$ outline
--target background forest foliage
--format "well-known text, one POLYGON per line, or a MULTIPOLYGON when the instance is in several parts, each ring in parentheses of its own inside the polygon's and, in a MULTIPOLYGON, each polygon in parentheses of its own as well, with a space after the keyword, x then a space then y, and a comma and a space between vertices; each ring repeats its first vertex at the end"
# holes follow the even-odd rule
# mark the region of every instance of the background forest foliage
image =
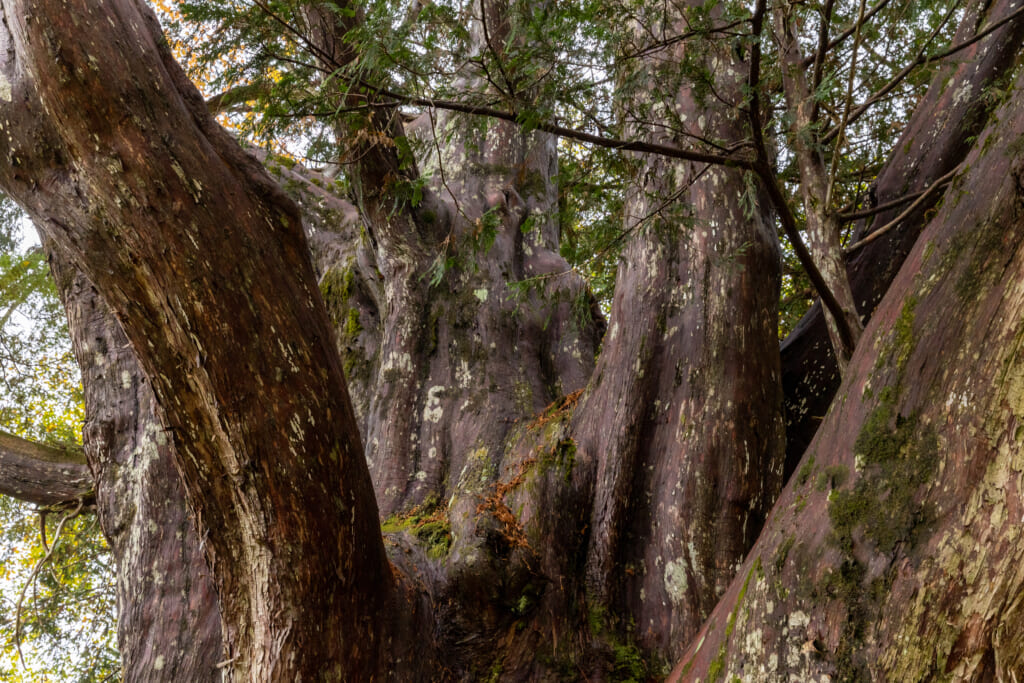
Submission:
MULTIPOLYGON (((644 0, 511 3, 514 31, 501 52, 472 53, 467 16, 475 5, 449 0, 365 0, 362 20, 347 38, 358 58, 331 71, 319 66, 317 50, 303 39, 303 3, 282 0, 217 2, 158 0, 154 3, 178 58, 206 97, 215 97, 220 118, 243 142, 269 150, 284 164, 300 163, 335 178, 338 191, 344 193, 348 149, 334 137, 340 119, 356 135, 365 128, 367 109, 338 94, 390 99, 409 118, 429 110, 424 102, 449 103, 451 109, 505 112, 527 129, 549 122, 609 139, 639 139, 649 132, 653 109, 685 83, 702 99, 716 96, 700 50, 703 41, 729 41, 741 56, 749 51, 749 7, 731 2, 712 28, 708 12, 691 12, 685 35, 668 34, 662 5, 644 0), (692 64, 664 59, 654 93, 639 71, 639 57, 661 54, 683 39, 691 43, 692 64), (482 80, 466 80, 467 64, 482 80), (321 87, 336 80, 343 87, 321 87)), ((0 681, 40 680, 97 681, 118 679, 113 578, 103 540, 93 517, 85 514, 67 523, 51 560, 29 581, 45 551, 40 541, 38 510, 0 497, 0 681), (15 643, 16 606, 24 588, 19 630, 25 662, 20 663, 15 643)), ((849 1, 833 2, 832 26, 851 26, 864 10, 875 13, 856 37, 830 52, 815 91, 822 135, 836 131, 827 155, 835 181, 834 208, 847 215, 869 204, 871 184, 933 73, 927 56, 949 45, 964 4, 947 0, 880 2, 871 6, 849 1), (852 104, 871 100, 873 106, 852 118, 852 104), (915 61, 920 67, 896 80, 904 66, 915 61)), ((84 414, 80 386, 63 315, 41 249, 33 243, 15 206, 0 203, 0 430, 48 443, 79 445, 84 414)), ((566 138, 559 141, 558 183, 562 254, 589 283, 607 312, 622 242, 625 192, 640 165, 640 157, 566 138)), ((763 92, 767 134, 782 185, 799 220, 794 161, 785 135, 789 127, 773 50, 764 48, 763 92)), ((784 278, 778 334, 783 338, 810 306, 812 291, 796 259, 784 245, 784 278)), ((444 159, 408 141, 407 158, 427 159, 422 177, 444 174, 444 159)), ((805 2, 797 9, 815 24, 824 2, 805 2)), ((458 125, 487 127, 491 117, 465 114, 458 125)), ((61 514, 43 516, 51 544, 61 514)), ((701 139, 693 144, 726 152, 725 141, 701 139)), ((853 239, 855 221, 844 222, 844 244, 853 239)), ((344 22, 351 10, 325 2, 344 22)), ((676 120, 666 135, 684 133, 684 122, 676 120)), ((983 97, 999 98, 996 87, 983 97)))

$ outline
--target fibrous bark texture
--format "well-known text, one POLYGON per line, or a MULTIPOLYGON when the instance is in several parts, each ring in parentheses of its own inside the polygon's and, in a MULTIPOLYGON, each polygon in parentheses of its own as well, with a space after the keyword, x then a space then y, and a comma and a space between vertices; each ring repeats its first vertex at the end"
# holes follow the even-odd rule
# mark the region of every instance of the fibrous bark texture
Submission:
MULTIPOLYGON (((777 241, 760 205, 752 210, 741 205, 746 188, 741 171, 655 158, 643 163, 626 204, 626 229, 632 233, 621 260, 608 331, 590 389, 581 401, 574 432, 580 454, 593 462, 595 483, 587 563, 588 584, 593 594, 636 621, 636 634, 645 647, 666 657, 677 655, 718 599, 759 530, 781 482, 783 432, 775 328, 780 265, 777 241)), ((682 84, 671 95, 679 118, 693 136, 726 140, 742 139, 745 133, 738 109, 699 96, 682 84)), ((737 103, 746 67, 727 49, 712 49, 703 61, 720 88, 718 97, 733 97, 737 103)), ((644 68, 653 90, 658 87, 664 55, 649 58, 644 68)), ((681 46, 672 52, 674 61, 689 58, 681 46)))
POLYGON ((220 600, 228 676, 253 680, 338 679, 374 675, 389 668, 384 650, 386 623, 376 617, 396 594, 381 540, 373 494, 326 312, 318 294, 296 208, 257 164, 210 117, 201 98, 172 59, 149 9, 129 0, 70 3, 31 1, 2 3, 4 26, 0 36, 4 137, 0 153, 5 189, 26 207, 41 232, 81 268, 119 318, 157 397, 220 600))
POLYGON ((1022 305, 1024 190, 1022 160, 997 141, 1020 141, 1024 135, 1024 81, 1018 80, 1008 104, 999 110, 967 161, 969 171, 947 191, 942 207, 923 233, 877 310, 829 414, 775 508, 758 543, 676 673, 680 679, 819 680, 826 676, 841 680, 992 680, 1024 672, 1018 636, 1022 629, 1019 525, 1022 464, 1020 460, 1022 358, 1020 352, 1022 305))
POLYGON ((125 335, 96 290, 80 272, 62 261, 58 252, 51 252, 51 264, 68 316, 73 345, 82 373, 88 419, 83 435, 86 454, 96 482, 97 514, 117 565, 118 639, 124 681, 213 681, 221 679, 217 664, 222 658, 221 623, 216 594, 193 521, 186 508, 183 487, 174 464, 172 441, 159 419, 153 394, 125 335))
MULTIPOLYGON (((693 644, 685 676, 925 678, 938 672, 968 678, 1019 665, 1003 634, 1017 633, 1017 563, 1014 532, 1017 423, 1024 418, 1018 370, 1020 162, 1007 155, 1024 133, 1021 106, 1003 109, 969 164, 850 359, 845 389, 744 566, 783 480, 783 410, 776 332, 780 250, 756 180, 738 169, 649 157, 635 159, 626 190, 625 243, 608 330, 581 277, 559 256, 557 145, 551 134, 502 122, 478 125, 430 109, 410 123, 373 91, 357 100, 332 77, 319 83, 326 101, 370 112, 334 126, 352 196, 334 197, 330 179, 263 157, 275 179, 218 126, 170 56, 149 11, 136 0, 0 0, 0 184, 32 214, 51 251, 85 378, 88 418, 85 440, 101 520, 118 561, 126 678, 138 680, 547 680, 620 676, 623 650, 651 662, 671 662, 693 644), (883 598, 913 606, 893 620, 880 611, 883 598), (917 649, 901 647, 910 632, 929 634, 917 649)), ((747 66, 730 44, 668 43, 631 61, 653 96, 625 115, 633 134, 664 147, 699 139, 742 151, 748 138, 747 66), (703 89, 667 77, 682 62, 709 75, 703 89)), ((1011 23, 946 68, 952 95, 937 89, 924 106, 950 113, 932 129, 922 108, 905 139, 878 184, 879 193, 912 191, 915 177, 937 179, 953 168, 985 117, 955 94, 991 81, 1008 67, 1020 26, 1011 23)), ((523 6, 486 0, 471 12, 472 57, 459 68, 458 82, 510 106, 530 93, 503 91, 480 68, 522 39, 523 6)), ((322 69, 343 71, 357 59, 344 33, 363 20, 359 8, 309 4, 300 12, 322 69)), ((790 398, 805 421, 830 382, 825 342, 801 357, 818 372, 790 398)), ((676 35, 689 30, 680 8, 664 6, 662 15, 641 18, 676 35)))

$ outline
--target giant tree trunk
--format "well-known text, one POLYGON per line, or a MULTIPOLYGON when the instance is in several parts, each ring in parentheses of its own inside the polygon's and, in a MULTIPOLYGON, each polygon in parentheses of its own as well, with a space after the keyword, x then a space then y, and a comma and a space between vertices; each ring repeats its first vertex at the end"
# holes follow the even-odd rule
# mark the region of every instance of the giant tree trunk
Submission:
POLYGON ((224 629, 225 667, 239 679, 284 680, 370 676, 385 670, 386 624, 377 615, 394 606, 395 584, 384 554, 371 485, 323 302, 318 296, 297 211, 266 174, 209 116, 201 99, 171 57, 150 11, 129 0, 64 4, 31 1, 2 3, 5 136, 0 155, 6 189, 27 209, 41 231, 94 282, 120 321, 152 384, 218 592, 224 629))
MULTIPOLYGON (((596 478, 587 563, 588 584, 594 597, 605 601, 622 619, 635 620, 636 636, 648 651, 672 658, 703 621, 753 541, 781 483, 783 432, 775 326, 780 272, 779 246, 761 205, 751 212, 743 207, 744 181, 741 171, 653 157, 642 164, 626 205, 626 229, 633 233, 622 255, 608 332, 591 387, 578 407, 574 432, 579 453, 594 461, 596 478)), ((743 116, 734 105, 702 99, 684 83, 664 93, 690 135, 729 141, 744 139, 743 116)), ((738 105, 745 66, 721 43, 701 58, 715 74, 719 95, 738 105)), ((666 79, 663 54, 645 60, 641 72, 654 93, 666 79)), ((663 17, 679 33, 686 29, 681 9, 663 17)), ((669 63, 690 58, 682 44, 674 49, 669 63)), ((655 142, 680 143, 660 135, 655 142)))
POLYGON ((1022 304, 1020 285, 1024 276, 1024 166, 1017 151, 1024 132, 1024 79, 1018 79, 1008 104, 999 111, 967 160, 969 170, 947 191, 941 210, 929 224, 876 311, 834 405, 765 526, 765 531, 676 673, 684 680, 788 680, 791 675, 810 681, 827 675, 839 680, 1011 680, 1024 674, 1020 637, 1024 630, 1020 607, 1022 548, 1020 533, 1021 450, 1022 304))
MULTIPOLYGON (((307 183, 303 169, 276 169, 295 190, 307 220, 265 171, 216 125, 165 49, 149 11, 133 0, 0 0, 0 110, 7 135, 0 139, 0 183, 27 208, 52 246, 90 401, 86 446, 96 475, 100 516, 119 561, 119 591, 137 592, 145 609, 126 612, 121 639, 128 678, 208 678, 221 671, 231 680, 544 679, 623 676, 621 654, 637 641, 650 660, 677 658, 714 606, 757 536, 782 480, 783 433, 776 319, 778 248, 762 207, 743 213, 741 171, 645 158, 630 185, 626 224, 631 233, 620 268, 608 334, 595 365, 603 324, 582 282, 558 254, 555 138, 501 122, 484 130, 429 112, 405 129, 391 110, 376 107, 363 137, 339 124, 339 145, 350 145, 353 205, 307 183), (406 133, 434 143, 416 164, 403 163, 396 150, 406 133), (424 169, 436 170, 419 203, 403 193, 424 169), (172 642, 191 624, 202 645, 187 655, 172 642), (210 631, 215 619, 200 555, 219 599, 221 638, 210 631), (539 285, 516 297, 508 282, 534 277, 539 285), (180 562, 173 585, 152 573, 180 562), (176 536, 190 518, 197 532, 176 536), (389 531, 382 538, 377 500, 389 531), (153 619, 156 609, 182 618, 153 619)), ((892 356, 877 366, 889 380, 863 391, 872 345, 861 343, 851 362, 846 394, 811 453, 818 458, 791 485, 743 573, 712 616, 690 674, 749 673, 726 640, 740 628, 762 632, 791 670, 804 665, 793 644, 812 609, 793 610, 783 635, 765 609, 725 616, 742 593, 773 603, 814 597, 828 614, 853 615, 847 634, 823 619, 821 672, 860 671, 894 625, 868 628, 876 607, 862 586, 902 592, 912 571, 934 570, 916 551, 952 512, 917 495, 936 443, 956 444, 936 411, 944 380, 958 383, 951 411, 969 421, 970 402, 987 400, 967 375, 934 378, 927 344, 914 342, 951 282, 920 279, 916 304, 884 303, 866 337, 892 356), (775 584, 743 583, 770 545, 788 593, 765 597, 775 584), (839 571, 800 585, 819 557, 839 571), (845 449, 837 439, 856 430, 869 434, 859 447, 845 449), (815 536, 797 545, 791 511, 815 536), (899 577, 887 568, 892 557, 907 557, 899 577), (815 486, 838 488, 829 503, 815 486), (823 521, 834 511, 834 542, 823 521)), ((715 102, 670 81, 667 95, 692 134, 727 142, 744 139, 742 67, 729 46, 717 45, 703 57, 715 80, 715 102)), ((1016 265, 978 252, 972 275, 959 276, 962 320, 994 313, 997 295, 985 279, 1016 265)), ((334 13, 313 3, 304 8, 309 37, 333 65, 353 59, 342 35, 359 13, 334 13)), ((496 50, 517 34, 512 4, 483 2, 471 28, 479 50, 496 50)), ((972 253, 965 239, 954 250, 940 239, 960 218, 949 198, 927 259, 919 246, 914 264, 947 272, 972 253)), ((937 345, 949 356, 964 344, 963 373, 987 368, 972 339, 946 326, 937 345)), ((1006 438, 994 419, 977 423, 973 444, 1006 438)), ((968 661, 984 628, 947 647, 968 661)), ((1015 205, 1013 177, 1005 173, 1007 194, 993 194, 993 211, 1015 205)), ((1015 237, 994 231, 986 243, 1012 255, 1015 237)), ((664 85, 656 61, 642 59, 639 68, 648 82, 664 85)), ((1013 377, 1015 347, 998 347, 1007 361, 1002 380, 1013 377)), ((681 31, 683 18, 671 7, 660 24, 681 31)), ((460 77, 467 87, 483 87, 470 62, 460 77)), ((998 135, 1022 130, 1006 116, 998 135)), ((976 334, 1002 334, 977 323, 976 334)))

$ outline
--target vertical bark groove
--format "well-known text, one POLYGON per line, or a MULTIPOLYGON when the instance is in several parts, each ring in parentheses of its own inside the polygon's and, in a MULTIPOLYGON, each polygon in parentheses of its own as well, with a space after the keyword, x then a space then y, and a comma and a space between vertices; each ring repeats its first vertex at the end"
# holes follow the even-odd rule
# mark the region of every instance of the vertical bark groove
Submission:
POLYGON ((1018 444, 1024 409, 1020 399, 1023 248, 1019 227, 1024 217, 1024 171, 1020 158, 985 144, 985 139, 1018 140, 1024 136, 1024 80, 1018 79, 1008 103, 998 112, 967 160, 970 170, 948 192, 942 207, 920 238, 866 330, 867 343, 854 355, 836 407, 830 412, 738 576, 674 674, 680 680, 739 675, 746 680, 779 680, 783 677, 883 680, 991 680, 991 676, 1023 673, 1018 648, 1000 635, 1020 632, 1020 611, 1012 606, 1022 587, 1019 515, 1022 466, 1018 444))

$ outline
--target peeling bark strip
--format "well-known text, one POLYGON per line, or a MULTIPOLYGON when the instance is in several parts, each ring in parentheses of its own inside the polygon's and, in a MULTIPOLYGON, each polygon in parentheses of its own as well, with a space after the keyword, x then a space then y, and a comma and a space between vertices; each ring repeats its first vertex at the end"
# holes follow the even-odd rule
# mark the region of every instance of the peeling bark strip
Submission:
POLYGON ((969 170, 947 193, 943 206, 921 236, 875 314, 851 363, 837 400, 733 584, 674 673, 679 680, 823 680, 1010 680, 1024 675, 1024 615, 1019 597, 1024 589, 1022 528, 1024 471, 1020 442, 1024 429, 1024 357, 1021 353, 1024 312, 1024 157, 1024 75, 966 160, 969 170))
POLYGON ((4 0, 0 44, 4 135, 0 145, 0 170, 5 190, 25 206, 44 234, 94 282, 124 326, 161 407, 221 601, 228 676, 237 680, 320 680, 367 679, 384 671, 384 623, 378 618, 392 594, 393 581, 383 551, 372 490, 327 316, 316 287, 295 205, 210 117, 200 96, 173 61, 150 10, 131 0, 4 0))
POLYGON ((38 443, 0 432, 0 495, 6 495, 40 506, 51 506, 93 497, 93 479, 82 453, 76 449, 59 448, 38 443))

